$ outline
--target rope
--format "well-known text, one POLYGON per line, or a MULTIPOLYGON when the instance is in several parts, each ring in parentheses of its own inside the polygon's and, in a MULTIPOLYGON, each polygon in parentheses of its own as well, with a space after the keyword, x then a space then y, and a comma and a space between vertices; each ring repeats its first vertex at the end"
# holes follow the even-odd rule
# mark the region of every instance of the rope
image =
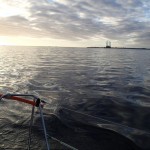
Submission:
POLYGON ((78 149, 62 141, 57 139, 54 137, 48 135, 52 140, 56 141, 61 144, 70 149, 74 150, 78 150, 78 149))

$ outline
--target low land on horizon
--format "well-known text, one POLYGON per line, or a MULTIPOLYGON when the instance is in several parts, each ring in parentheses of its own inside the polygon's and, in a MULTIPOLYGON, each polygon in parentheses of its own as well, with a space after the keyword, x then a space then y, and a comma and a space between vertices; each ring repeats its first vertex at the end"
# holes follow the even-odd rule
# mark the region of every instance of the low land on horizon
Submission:
POLYGON ((150 48, 139 48, 127 47, 109 47, 111 48, 103 47, 86 47, 89 48, 100 48, 113 49, 137 49, 150 50, 150 48))

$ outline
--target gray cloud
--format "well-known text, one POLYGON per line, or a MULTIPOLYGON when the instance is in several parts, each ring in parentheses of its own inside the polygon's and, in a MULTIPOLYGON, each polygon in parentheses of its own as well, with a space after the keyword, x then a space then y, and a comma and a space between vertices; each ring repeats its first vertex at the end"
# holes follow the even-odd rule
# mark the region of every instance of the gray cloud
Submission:
POLYGON ((31 15, 28 18, 24 16, 13 16, 1 19, 1 23, 0 26, 3 26, 3 31, 0 31, 0 35, 20 35, 34 37, 41 37, 70 40, 78 42, 80 40, 89 40, 95 38, 97 39, 102 37, 106 39, 119 41, 122 43, 128 43, 129 45, 142 47, 145 46, 149 47, 150 33, 149 35, 150 27, 150 13, 149 9, 150 5, 150 1, 146 0, 128 0, 124 1, 116 0, 89 0, 85 1, 81 0, 67 0, 63 3, 54 0, 49 2, 49 3, 45 0, 42 1, 30 0, 30 7, 27 8, 31 15), (10 28, 5 30, 4 28, 10 28))

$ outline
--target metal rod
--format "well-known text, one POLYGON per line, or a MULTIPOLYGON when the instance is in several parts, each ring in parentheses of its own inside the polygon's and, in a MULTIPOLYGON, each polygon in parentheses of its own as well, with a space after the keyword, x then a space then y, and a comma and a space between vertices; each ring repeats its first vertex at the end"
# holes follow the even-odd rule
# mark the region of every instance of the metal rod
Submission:
POLYGON ((44 131, 45 140, 46 142, 47 150, 50 150, 50 147, 48 142, 47 133, 46 129, 45 124, 44 118, 41 106, 41 104, 39 104, 39 108, 42 121, 42 123, 44 131))
POLYGON ((35 106, 32 106, 32 110, 30 123, 29 132, 28 145, 28 150, 30 150, 31 146, 30 148, 31 144, 31 132, 33 123, 34 113, 35 106))
POLYGON ((10 96, 16 96, 25 97, 23 96, 31 97, 35 99, 38 99, 38 97, 34 95, 30 94, 13 94, 9 93, 7 94, 3 94, 5 95, 0 94, 1 96, 1 98, 9 97, 10 96))

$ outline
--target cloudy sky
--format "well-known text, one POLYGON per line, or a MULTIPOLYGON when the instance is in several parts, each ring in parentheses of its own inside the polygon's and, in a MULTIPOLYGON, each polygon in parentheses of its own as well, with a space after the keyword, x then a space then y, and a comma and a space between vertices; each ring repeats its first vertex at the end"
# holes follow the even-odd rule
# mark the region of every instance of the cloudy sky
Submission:
POLYGON ((84 46, 82 47, 91 46, 105 46, 106 41, 109 40, 112 42, 112 46, 135 47, 150 47, 150 0, 0 0, 0 45, 34 45, 57 46, 84 46))

